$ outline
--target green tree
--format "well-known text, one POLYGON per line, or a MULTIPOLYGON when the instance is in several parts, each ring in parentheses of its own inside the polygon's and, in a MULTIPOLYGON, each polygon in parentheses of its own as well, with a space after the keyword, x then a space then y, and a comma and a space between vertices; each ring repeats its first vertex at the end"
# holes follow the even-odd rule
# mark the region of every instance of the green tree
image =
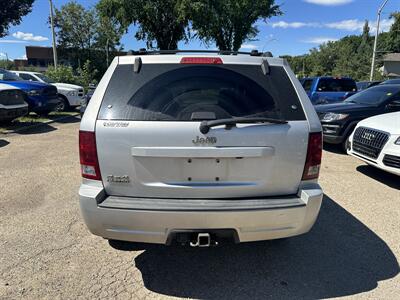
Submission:
POLYGON ((6 36, 8 33, 8 29, 10 25, 17 25, 21 23, 21 18, 31 12, 32 6, 34 0, 8 0, 4 1, 1 1, 0 10, 0 37, 6 36))
POLYGON ((325 43, 316 48, 311 49, 309 53, 305 55, 286 58, 292 67, 295 73, 302 77, 305 76, 321 76, 325 75, 336 76, 349 76, 356 80, 368 80, 370 70, 373 39, 369 34, 370 28, 367 20, 366 21, 361 35, 353 35, 347 36, 337 41, 325 43), (304 67, 302 65, 304 61, 304 67))
POLYGON ((395 12, 391 14, 391 18, 394 19, 394 23, 393 23, 387 36, 386 43, 387 44, 385 48, 389 51, 391 52, 395 52, 400 53, 400 12, 395 12))
POLYGON ((306 55, 292 56, 286 55, 281 57, 286 59, 291 67, 294 73, 300 78, 308 77, 312 73, 313 67, 313 66, 310 59, 310 55, 304 54, 306 55))
POLYGON ((370 28, 367 20, 366 20, 361 37, 361 41, 357 49, 357 54, 355 58, 356 60, 356 65, 354 70, 355 72, 354 77, 360 80, 369 80, 369 76, 373 47, 373 38, 369 35, 370 28))
POLYGON ((314 48, 310 50, 309 58, 309 62, 312 67, 310 71, 310 75, 313 76, 332 75, 333 70, 336 66, 336 63, 338 55, 337 50, 335 46, 335 42, 330 41, 322 44, 318 48, 314 48))
POLYGON ((88 59, 84 64, 82 68, 78 68, 75 74, 72 66, 59 65, 56 70, 53 66, 49 66, 45 74, 50 78, 56 82, 61 82, 66 83, 77 84, 83 86, 86 91, 90 83, 97 83, 95 78, 97 74, 97 69, 93 68, 90 61, 88 59))
POLYGON ((215 42, 217 47, 221 50, 238 51, 244 41, 254 39, 257 35, 259 31, 255 23, 261 19, 265 21, 270 17, 282 14, 278 5, 274 5, 275 0, 180 0, 180 10, 186 18, 191 20, 193 29, 198 37, 208 43, 215 42))
POLYGON ((177 0, 100 0, 97 6, 101 16, 105 17, 114 18, 120 23, 121 27, 127 29, 129 25, 133 24, 138 25, 138 30, 135 35, 136 39, 146 41, 147 48, 156 48, 164 50, 173 50, 178 48, 178 42, 182 40, 188 40, 188 36, 186 30, 189 21, 183 15, 177 0))
POLYGON ((362 47, 364 46, 370 42, 370 37, 369 33, 370 29, 368 20, 365 20, 364 27, 363 25, 362 39, 360 47, 362 47))
MULTIPOLYGON (((351 35, 334 42, 330 42, 321 45, 317 48, 311 49, 309 53, 303 56, 285 57, 288 61, 296 74, 302 76, 302 62, 305 62, 305 76, 318 75, 349 76, 356 80, 368 80, 369 77, 374 38, 369 35, 370 28, 367 20, 366 21, 361 35, 351 35)), ((378 70, 383 65, 382 54, 389 52, 400 52, 400 12, 395 12, 390 15, 394 20, 389 32, 380 33, 378 38, 377 53, 377 70, 374 79, 384 79, 378 70)))
POLYGON ((45 74, 47 76, 56 82, 60 82, 67 83, 75 84, 77 83, 77 79, 75 75, 74 74, 72 67, 69 66, 59 65, 56 70, 53 66, 49 66, 45 74))
POLYGON ((97 29, 98 34, 95 43, 95 47, 98 49, 105 50, 106 58, 106 67, 108 67, 110 59, 110 51, 117 51, 118 46, 122 47, 120 41, 125 30, 115 18, 106 16, 102 16, 100 15, 98 20, 97 29))
POLYGON ((90 83, 96 83, 95 77, 98 71, 94 68, 92 67, 91 63, 88 59, 84 64, 82 68, 78 68, 77 71, 78 74, 77 79, 78 84, 79 84, 85 88, 86 92, 88 88, 90 83))
POLYGON ((62 6, 60 10, 55 9, 55 26, 57 37, 57 43, 60 48, 69 49, 69 52, 74 51, 75 58, 78 59, 78 65, 82 61, 90 58, 90 52, 98 36, 97 28, 97 21, 94 9, 86 10, 83 6, 74 1, 72 1, 62 6))
POLYGON ((0 60, 0 68, 6 69, 7 70, 14 69, 15 67, 14 63, 12 62, 14 61, 4 59, 2 60, 0 60))

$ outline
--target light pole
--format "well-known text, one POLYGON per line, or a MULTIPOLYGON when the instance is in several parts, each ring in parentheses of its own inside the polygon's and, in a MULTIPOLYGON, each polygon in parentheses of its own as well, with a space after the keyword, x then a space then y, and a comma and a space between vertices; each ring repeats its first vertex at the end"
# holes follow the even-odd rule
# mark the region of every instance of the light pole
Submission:
POLYGON ((50 19, 51 23, 52 37, 53 57, 54 63, 54 68, 57 69, 57 52, 55 38, 54 24, 53 7, 52 0, 49 0, 50 8, 50 19))
POLYGON ((377 43, 379 31, 380 21, 381 13, 388 0, 384 0, 384 1, 382 4, 379 8, 377 14, 377 18, 376 31, 374 43, 372 59, 370 77, 370 81, 372 81, 374 76, 375 63, 376 53, 377 43))

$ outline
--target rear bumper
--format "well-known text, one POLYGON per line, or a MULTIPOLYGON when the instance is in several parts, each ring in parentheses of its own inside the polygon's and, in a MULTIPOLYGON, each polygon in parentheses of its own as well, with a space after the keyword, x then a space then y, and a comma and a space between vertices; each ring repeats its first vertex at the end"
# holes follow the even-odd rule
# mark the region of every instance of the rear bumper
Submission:
MULTIPOLYGON (((79 191, 81 212, 87 226, 92 233, 105 238, 129 241, 150 243, 167 244, 169 235, 174 232, 196 230, 203 230, 232 229, 237 233, 238 241, 243 242, 275 239, 298 235, 308 232, 314 224, 319 212, 323 196, 321 188, 316 184, 309 188, 300 190, 297 196, 292 196, 285 198, 257 199, 257 203, 250 199, 247 208, 244 203, 246 200, 240 200, 241 205, 232 206, 237 200, 216 200, 220 202, 226 202, 225 205, 207 205, 214 200, 198 200, 197 205, 195 200, 187 200, 195 206, 186 205, 179 208, 176 201, 169 207, 158 202, 154 199, 140 199, 147 204, 141 204, 136 200, 129 204, 129 198, 125 198, 119 201, 114 198, 106 196, 102 187, 95 184, 82 184, 79 191)), ((167 199, 162 200, 167 203, 167 199)))

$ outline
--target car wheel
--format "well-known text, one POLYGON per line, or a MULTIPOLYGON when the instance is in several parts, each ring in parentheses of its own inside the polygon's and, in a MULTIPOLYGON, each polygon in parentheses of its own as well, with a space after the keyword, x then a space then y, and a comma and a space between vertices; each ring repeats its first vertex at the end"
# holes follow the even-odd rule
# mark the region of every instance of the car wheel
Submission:
POLYGON ((64 98, 63 97, 59 97, 59 102, 56 107, 55 110, 55 111, 60 112, 67 111, 69 109, 69 105, 68 101, 64 98))
POLYGON ((347 153, 347 149, 349 142, 350 135, 348 135, 344 141, 343 141, 341 145, 342 150, 346 155, 347 153))

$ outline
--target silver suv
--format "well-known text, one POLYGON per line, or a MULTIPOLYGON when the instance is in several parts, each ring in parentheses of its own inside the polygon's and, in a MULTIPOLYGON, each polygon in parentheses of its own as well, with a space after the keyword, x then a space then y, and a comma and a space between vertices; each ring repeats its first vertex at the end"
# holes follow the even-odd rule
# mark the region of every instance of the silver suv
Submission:
POLYGON ((285 60, 257 53, 185 53, 165 54, 161 53, 140 53, 115 58, 96 89, 81 122, 79 137, 80 159, 83 181, 79 191, 81 212, 90 232, 108 239, 165 244, 177 243, 195 246, 208 246, 217 244, 220 239, 229 238, 236 242, 254 241, 290 237, 308 232, 313 225, 319 212, 323 193, 317 182, 321 160, 322 143, 320 122, 308 97, 285 60))

